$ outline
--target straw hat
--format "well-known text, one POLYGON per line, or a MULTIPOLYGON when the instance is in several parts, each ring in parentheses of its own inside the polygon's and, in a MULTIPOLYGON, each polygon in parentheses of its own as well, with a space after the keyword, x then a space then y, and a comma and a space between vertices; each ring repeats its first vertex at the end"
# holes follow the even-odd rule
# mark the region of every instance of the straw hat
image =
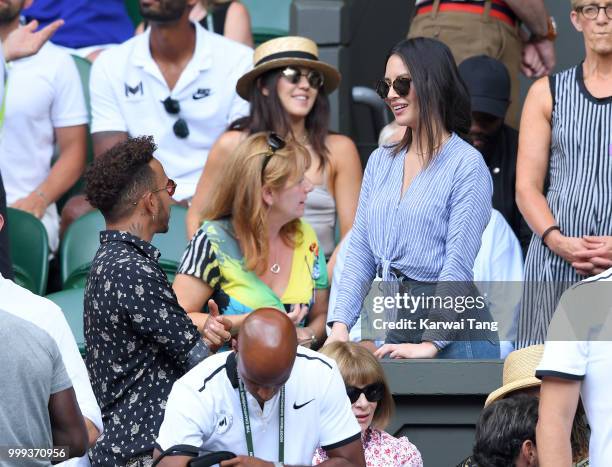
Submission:
POLYGON ((338 87, 341 77, 340 73, 332 66, 320 61, 318 57, 318 48, 315 42, 305 37, 293 36, 287 36, 273 39, 266 42, 257 47, 254 53, 253 60, 254 65, 253 69, 242 76, 237 82, 236 91, 243 99, 248 100, 250 90, 257 78, 267 71, 287 66, 304 66, 321 72, 324 78, 323 88, 327 95, 338 87))
POLYGON ((544 345, 533 345, 528 347, 511 352, 507 357, 504 363, 503 372, 503 386, 496 390, 490 393, 485 403, 485 407, 497 400, 504 398, 508 394, 517 390, 540 386, 541 382, 535 375, 536 369, 542 358, 544 350, 544 345))

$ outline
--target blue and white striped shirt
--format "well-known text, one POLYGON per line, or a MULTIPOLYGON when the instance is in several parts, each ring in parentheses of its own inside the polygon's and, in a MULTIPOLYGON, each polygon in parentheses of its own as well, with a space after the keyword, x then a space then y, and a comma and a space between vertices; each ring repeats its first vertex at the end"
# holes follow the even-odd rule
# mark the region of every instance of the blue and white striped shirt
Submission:
POLYGON ((370 284, 379 270, 382 281, 396 280, 392 269, 398 270, 410 279, 427 282, 448 281, 472 281, 474 261, 480 248, 482 235, 491 215, 492 181, 487 167, 480 153, 454 133, 428 166, 415 176, 405 193, 401 196, 406 151, 393 157, 393 146, 381 146, 370 156, 365 172, 343 276, 340 285, 333 319, 351 328, 357 320, 370 284))

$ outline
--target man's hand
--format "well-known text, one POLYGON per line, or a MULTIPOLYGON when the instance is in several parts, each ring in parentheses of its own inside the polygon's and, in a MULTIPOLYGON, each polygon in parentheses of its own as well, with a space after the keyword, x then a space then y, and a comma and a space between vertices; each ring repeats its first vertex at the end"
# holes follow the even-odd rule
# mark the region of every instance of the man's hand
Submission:
POLYGON ((39 31, 35 32, 38 25, 38 21, 34 20, 22 27, 16 29, 9 34, 2 44, 3 52, 5 61, 9 61, 29 56, 37 53, 44 44, 65 22, 61 19, 55 21, 39 31))
POLYGON ((296 327, 297 340, 299 345, 305 346, 310 348, 312 344, 312 339, 313 333, 311 329, 307 327, 296 327))
POLYGON ((542 62, 534 43, 525 43, 522 50, 521 71, 528 78, 536 78, 544 75, 546 68, 542 62))
POLYGON ((301 323, 308 313, 309 309, 308 305, 298 304, 293 304, 291 313, 290 311, 287 315, 297 327, 301 323))
POLYGON ((423 358, 434 358, 438 351, 434 344, 430 342, 423 342, 419 344, 412 344, 408 343, 402 344, 385 344, 378 349, 374 354, 379 360, 389 353, 391 358, 400 359, 423 358))
POLYGON ((526 77, 531 78, 538 78, 551 73, 554 68, 556 62, 554 44, 552 41, 545 39, 535 42, 525 42, 523 48, 522 53, 521 70, 526 77))
POLYGON ((26 197, 18 200, 9 207, 25 211, 33 215, 41 220, 48 206, 46 202, 43 197, 36 193, 31 193, 26 197))
POLYGON ((582 275, 589 276, 596 275, 612 267, 612 236, 584 236, 583 238, 586 249, 573 253, 576 259, 572 264, 578 273, 582 275))
POLYGON ((240 467, 274 467, 274 463, 265 461, 255 457, 244 456, 242 455, 229 460, 223 461, 220 463, 221 467, 229 467, 233 466, 240 467))
POLYGON ((216 352, 220 347, 231 339, 230 331, 232 326, 231 322, 226 318, 220 315, 218 307, 213 299, 208 300, 209 317, 206 321, 202 333, 204 340, 211 352, 216 352))

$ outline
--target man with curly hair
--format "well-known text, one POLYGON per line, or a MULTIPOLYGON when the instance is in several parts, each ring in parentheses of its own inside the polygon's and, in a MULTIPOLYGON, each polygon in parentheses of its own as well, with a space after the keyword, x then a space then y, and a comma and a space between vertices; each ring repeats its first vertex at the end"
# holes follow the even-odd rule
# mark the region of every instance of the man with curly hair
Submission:
POLYGON ((212 319, 208 319, 202 331, 196 328, 178 303, 165 274, 158 263, 159 252, 150 242, 154 234, 167 231, 171 205, 176 183, 168 178, 160 162, 152 157, 156 147, 151 136, 129 139, 114 146, 95 160, 85 174, 87 200, 102 212, 108 229, 100 233, 100 245, 92 264, 86 286, 84 308, 85 337, 87 346, 86 362, 103 418, 106 430, 92 451, 92 466, 121 465, 136 467, 150 465, 154 442, 163 418, 167 398, 174 381, 230 339, 230 322, 219 316, 214 304, 210 304, 212 319))
POLYGON ((485 408, 482 413, 476 426, 476 430, 473 457, 479 467, 504 467, 508 466, 525 467, 538 467, 538 457, 535 432, 538 419, 538 398, 522 394, 511 398, 497 401, 485 408))

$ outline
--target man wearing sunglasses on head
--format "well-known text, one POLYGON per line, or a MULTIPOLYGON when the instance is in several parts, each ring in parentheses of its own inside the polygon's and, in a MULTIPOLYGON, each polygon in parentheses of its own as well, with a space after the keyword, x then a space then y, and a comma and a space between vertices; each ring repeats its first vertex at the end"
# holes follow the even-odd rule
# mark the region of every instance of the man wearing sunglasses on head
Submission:
POLYGON ((95 155, 128 137, 152 134, 159 146, 156 155, 172 179, 176 180, 178 185, 174 197, 178 202, 193 197, 198 179, 206 161, 209 150, 217 138, 233 120, 248 113, 248 104, 235 93, 236 80, 251 66, 252 50, 246 46, 207 31, 197 23, 190 22, 189 13, 198 0, 140 0, 140 11, 148 26, 145 32, 118 46, 102 53, 94 64, 91 75, 92 129, 95 155))
POLYGON ((90 203, 101 211, 105 219, 107 229, 100 234, 100 246, 92 262, 84 299, 84 329, 87 348, 86 363, 97 400, 101 408, 106 430, 92 450, 92 466, 121 465, 131 467, 150 465, 154 439, 159 429, 172 383, 228 340, 230 323, 219 317, 214 303, 210 304, 211 317, 199 332, 177 301, 165 274, 158 263, 159 252, 150 242, 154 234, 167 232, 171 203, 177 184, 167 176, 160 162, 152 157, 156 148, 151 137, 139 137, 120 143, 95 159, 85 174, 87 197, 90 203))

